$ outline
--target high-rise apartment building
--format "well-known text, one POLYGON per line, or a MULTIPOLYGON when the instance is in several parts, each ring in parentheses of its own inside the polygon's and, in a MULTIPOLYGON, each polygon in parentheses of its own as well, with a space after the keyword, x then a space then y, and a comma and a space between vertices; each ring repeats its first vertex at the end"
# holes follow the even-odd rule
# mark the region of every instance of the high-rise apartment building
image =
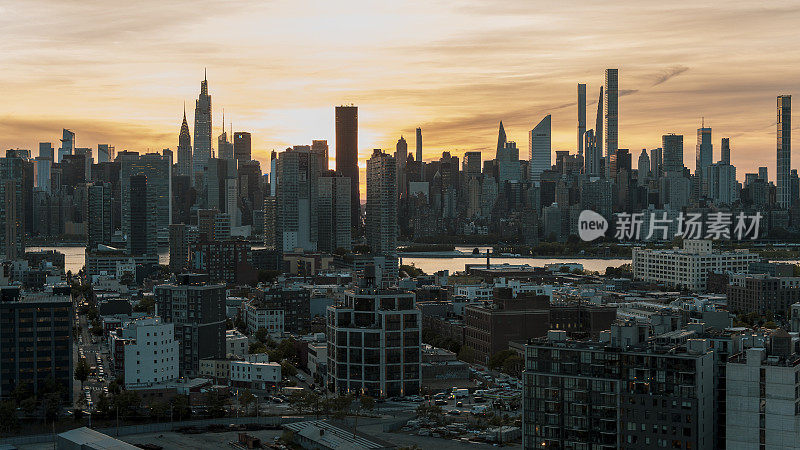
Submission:
POLYGON ((695 174, 698 178, 698 182, 699 196, 704 196, 708 194, 708 169, 713 162, 712 128, 702 126, 697 131, 696 158, 696 163, 695 174))
POLYGON ((791 204, 790 172, 791 168, 791 95, 780 95, 777 99, 777 166, 776 178, 777 194, 777 204, 782 208, 789 208, 791 204))
POLYGON ((539 184, 542 172, 551 168, 551 115, 547 114, 529 133, 530 180, 535 184, 539 184))
POLYGON ((415 308, 415 297, 413 293, 394 289, 376 289, 368 287, 360 287, 345 292, 343 304, 327 307, 328 367, 328 390, 341 394, 356 393, 382 398, 387 397, 419 394, 421 387, 421 311, 415 308))
POLYGON ((14 260, 25 253, 25 231, 24 172, 24 162, 21 158, 11 157, 0 158, 0 255, 6 260, 14 260))
POLYGON ((154 288, 154 297, 158 312, 164 322, 174 324, 174 337, 180 344, 179 352, 180 358, 180 377, 196 377, 199 373, 199 360, 207 358, 224 358, 226 354, 225 343, 226 320, 225 307, 225 286, 216 284, 207 284, 203 275, 186 274, 178 276, 178 283, 159 285, 154 288))
POLYGON ((663 172, 668 173, 673 172, 682 174, 684 169, 683 160, 683 135, 668 134, 662 136, 663 166, 663 172))
POLYGON ((471 178, 477 178, 481 176, 482 161, 481 160, 481 152, 477 151, 469 151, 465 152, 462 164, 462 171, 466 182, 471 178))
POLYGON ((318 165, 319 158, 311 152, 308 146, 299 146, 280 153, 277 166, 278 182, 276 200, 276 242, 278 250, 284 252, 291 252, 298 248, 308 251, 315 251, 317 247, 318 210, 317 206, 319 174, 318 165))
POLYGON ((361 227, 360 198, 360 179, 358 165, 358 107, 352 106, 338 106, 335 110, 336 142, 336 169, 337 173, 350 179, 351 185, 351 226, 354 231, 361 227))
POLYGON ((402 135, 396 144, 396 150, 394 156, 397 166, 396 172, 397 180, 397 186, 398 196, 402 198, 406 197, 407 193, 406 166, 408 155, 408 146, 406 141, 402 135))
POLYGON ((113 161, 115 156, 115 147, 111 146, 107 144, 98 144, 97 157, 97 163, 107 163, 113 161))
POLYGON ((332 253, 339 248, 348 250, 351 248, 352 234, 350 216, 350 180, 346 177, 336 175, 332 170, 318 178, 318 192, 317 209, 318 225, 317 229, 318 237, 318 250, 323 252, 332 253))
POLYGON ((76 144, 75 133, 67 129, 63 129, 62 132, 61 146, 58 151, 58 159, 56 162, 60 163, 65 155, 72 155, 76 144))
POLYGON ((581 341, 568 339, 565 331, 550 331, 547 338, 535 339, 525 346, 525 368, 523 379, 523 448, 581 448, 603 450, 626 448, 658 448, 705 449, 714 447, 714 354, 707 339, 690 339, 673 343, 667 338, 664 342, 630 345, 605 339, 581 341))
POLYGON ((208 93, 208 85, 207 78, 201 82, 201 91, 196 102, 194 122, 194 149, 192 161, 193 167, 193 180, 198 176, 202 176, 209 159, 212 157, 212 108, 211 97, 208 93))
POLYGON ((112 209, 113 205, 112 200, 112 184, 100 182, 98 183, 91 183, 87 185, 87 195, 86 210, 83 216, 87 218, 86 241, 87 248, 93 249, 101 244, 106 245, 111 245, 111 238, 114 232, 112 219, 113 213, 112 209))
POLYGON ((618 69, 605 69, 604 107, 603 124, 605 136, 603 141, 606 161, 606 165, 605 172, 607 177, 613 177, 616 171, 615 159, 619 143, 618 138, 619 112, 619 86, 618 69))
POLYGON ((186 117, 185 107, 184 110, 183 120, 180 128, 177 151, 177 175, 182 176, 189 176, 194 183, 193 168, 193 158, 191 140, 191 136, 186 117))
POLYGON ((239 163, 248 162, 252 159, 251 138, 251 134, 248 132, 236 132, 233 136, 233 156, 239 163))
POLYGON ((419 178, 420 180, 424 179, 424 169, 422 149, 423 147, 422 134, 422 130, 418 127, 416 130, 416 160, 419 165, 419 178))
POLYGON ((651 176, 654 180, 660 178, 663 174, 663 148, 655 148, 650 151, 650 165, 651 163, 650 172, 651 176))
POLYGON ((7 397, 11 396, 17 387, 29 387, 33 393, 38 393, 44 383, 51 380, 59 385, 63 400, 67 405, 72 403, 73 383, 72 320, 74 316, 71 288, 65 285, 53 287, 41 292, 20 293, 20 287, 4 287, 0 289, 0 338, 4 343, 0 348, 0 365, 4 368, 0 373, 0 395, 7 397))
POLYGON ((367 163, 367 182, 366 233, 367 243, 374 255, 386 257, 386 265, 383 275, 384 281, 395 280, 397 276, 397 249, 398 217, 396 175, 396 164, 393 157, 376 148, 367 163))
POLYGON ((169 226, 172 221, 172 165, 169 156, 156 153, 149 153, 142 155, 130 152, 123 154, 119 154, 117 158, 120 164, 121 225, 123 235, 128 236, 134 232, 131 220, 131 209, 135 204, 131 197, 130 178, 136 175, 145 175, 147 186, 146 192, 148 201, 149 214, 147 218, 148 224, 147 234, 152 234, 151 239, 167 243, 169 235, 169 226))

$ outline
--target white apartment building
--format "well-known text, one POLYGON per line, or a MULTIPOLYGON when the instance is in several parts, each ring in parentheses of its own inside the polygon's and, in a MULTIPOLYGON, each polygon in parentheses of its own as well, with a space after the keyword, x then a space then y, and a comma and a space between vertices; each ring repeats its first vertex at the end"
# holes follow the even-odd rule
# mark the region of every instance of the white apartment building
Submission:
POLYGON ((263 328, 267 330, 270 336, 275 337, 280 337, 284 335, 285 313, 283 309, 267 307, 261 299, 253 299, 241 304, 243 319, 247 325, 248 333, 252 335, 258 330, 263 328))
POLYGON ((281 381, 281 367, 279 363, 269 362, 268 355, 263 354, 258 354, 248 355, 244 361, 230 361, 230 376, 229 374, 230 385, 236 387, 243 387, 261 390, 265 390, 275 385, 281 381))
POLYGON ((632 256, 632 266, 635 279, 701 292, 706 290, 707 277, 709 272, 746 272, 750 263, 760 261, 759 256, 746 250, 742 250, 722 252, 713 252, 710 240, 685 240, 683 249, 659 250, 639 248, 634 248, 632 256))
POLYGON ((455 288, 455 295, 465 297, 469 300, 474 301, 491 301, 493 297, 493 286, 481 284, 475 285, 457 285, 455 288))
POLYGON ((732 358, 727 362, 726 401, 727 406, 726 419, 726 449, 731 450, 759 449, 782 450, 796 449, 800 440, 800 356, 793 354, 783 357, 768 355, 766 348, 750 348, 744 353, 732 358))
POLYGON ((113 352, 112 357, 117 358, 121 356, 124 360, 122 369, 126 387, 141 386, 176 380, 179 372, 179 342, 174 339, 174 323, 163 323, 159 317, 149 317, 130 321, 120 332, 112 333, 111 338, 113 352))
POLYGON ((535 295, 541 295, 548 296, 552 302, 553 296, 553 285, 540 285, 531 283, 527 283, 520 280, 507 279, 507 278, 502 277, 495 279, 494 288, 511 288, 514 298, 520 294, 535 295))
POLYGON ((245 357, 249 351, 249 338, 237 330, 226 330, 226 355, 232 355, 240 357, 245 357))

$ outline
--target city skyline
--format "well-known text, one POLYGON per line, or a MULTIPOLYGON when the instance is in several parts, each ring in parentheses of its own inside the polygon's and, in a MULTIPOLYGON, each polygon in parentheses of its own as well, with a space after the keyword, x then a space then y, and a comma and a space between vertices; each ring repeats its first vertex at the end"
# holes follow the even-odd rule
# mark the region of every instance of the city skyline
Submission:
MULTIPOLYGON (((352 103, 360 107, 358 163, 364 185, 365 163, 374 147, 389 151, 401 135, 411 138, 419 125, 425 135, 424 158, 431 159, 448 150, 455 155, 478 150, 491 155, 498 121, 504 121, 510 140, 525 141, 527 131, 545 115, 553 115, 552 150, 575 150, 575 85, 585 82, 589 99, 596 98, 606 68, 620 68, 619 147, 637 152, 658 147, 662 135, 671 133, 693 136, 703 116, 718 148, 721 137, 731 137, 732 163, 740 168, 739 179, 763 164, 758 155, 775 147, 774 96, 792 93, 798 71, 779 62, 791 57, 792 49, 779 60, 764 49, 765 39, 794 38, 793 28, 779 26, 800 13, 790 5, 763 7, 740 2, 723 11, 687 3, 670 8, 650 3, 630 12, 622 5, 586 5, 577 11, 554 7, 545 13, 515 2, 490 5, 476 4, 457 10, 449 4, 421 7, 373 5, 367 9, 345 4, 354 21, 347 26, 326 24, 327 6, 321 6, 302 18, 303 26, 314 26, 320 33, 287 41, 280 31, 299 24, 296 9, 280 4, 270 6, 248 5, 247 15, 207 2, 203 15, 178 2, 153 19, 122 6, 86 14, 92 5, 61 10, 62 5, 43 2, 23 5, 0 4, 0 22, 18 39, 5 44, 4 61, 9 68, 0 78, 8 86, 1 144, 8 148, 36 148, 38 142, 55 141, 62 127, 76 131, 79 147, 107 143, 133 151, 176 149, 183 103, 195 100, 202 69, 208 66, 209 92, 214 98, 213 122, 219 121, 224 107, 236 130, 252 132, 253 156, 266 167, 270 151, 323 139, 335 142, 333 105, 352 103), (69 20, 77 31, 83 21, 101 19, 106 25, 92 34, 111 34, 113 39, 93 37, 82 31, 67 32, 57 54, 42 45, 52 38, 41 31, 69 20), (620 24, 608 33, 575 31, 573 21, 598 20, 613 14, 620 24), (203 24, 239 19, 237 30, 226 28, 226 35, 185 33, 203 24), (741 14, 749 17, 747 23, 737 24, 737 35, 714 33, 741 14), (682 46, 689 41, 702 54, 714 53, 713 65, 682 46), (40 61, 59 65, 68 73, 53 75, 40 61), (43 27, 30 28, 28 18, 39 15, 43 27), (710 34, 702 42, 694 32, 700 27, 710 34), (280 55, 271 45, 278 39, 284 45, 280 55), (186 17, 182 24, 172 23, 180 14, 186 17), (502 19, 503 27, 492 24, 491 18, 502 19), (768 24, 773 33, 760 33, 768 24), (364 33, 379 37, 363 40, 364 33)), ((769 158, 770 174, 776 174, 774 159, 769 158)), ((186 118, 194 124, 191 107, 186 118)))

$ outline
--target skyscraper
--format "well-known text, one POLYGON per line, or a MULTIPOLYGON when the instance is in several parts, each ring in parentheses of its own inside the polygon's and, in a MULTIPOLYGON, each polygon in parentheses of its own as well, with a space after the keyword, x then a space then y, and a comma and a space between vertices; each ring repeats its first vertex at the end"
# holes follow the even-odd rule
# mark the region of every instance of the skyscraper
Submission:
POLYGON ((205 77, 201 84, 201 91, 196 102, 195 114, 193 166, 193 177, 203 173, 205 167, 212 154, 212 108, 211 97, 208 93, 208 87, 207 78, 205 77))
POLYGON ((25 217, 23 188, 24 170, 23 159, 14 157, 0 158, 0 257, 12 261, 23 255, 25 250, 25 228, 24 221, 25 217))
POLYGON ((331 253, 340 248, 350 250, 352 235, 350 217, 350 181, 347 177, 338 176, 332 171, 326 171, 318 180, 318 198, 317 203, 318 215, 318 251, 331 253))
POLYGON ((367 193, 366 216, 366 237, 372 253, 377 256, 382 256, 387 260, 384 273, 385 279, 392 280, 397 279, 397 248, 398 216, 396 185, 396 164, 393 157, 376 148, 367 163, 367 193))
POLYGON ((163 242, 167 242, 169 237, 169 225, 172 221, 172 175, 169 157, 156 153, 148 153, 141 156, 135 153, 121 153, 117 158, 120 162, 121 227, 124 236, 130 236, 141 225, 135 223, 132 214, 137 201, 132 195, 132 187, 130 183, 133 176, 140 175, 146 175, 146 191, 142 191, 147 195, 148 206, 147 215, 147 233, 152 233, 152 240, 158 239, 163 242))
POLYGON ((290 252, 297 248, 301 248, 307 251, 316 251, 318 236, 318 210, 317 206, 319 173, 317 165, 319 160, 310 150, 309 146, 296 146, 279 154, 277 166, 278 180, 276 196, 276 245, 278 250, 282 252, 290 252))
POLYGON ((128 197, 130 202, 128 220, 130 227, 128 237, 128 253, 133 256, 150 256, 157 255, 157 246, 153 209, 153 201, 152 190, 148 189, 147 175, 143 174, 129 176, 129 192, 128 197))
POLYGON ((252 159, 251 148, 251 134, 248 132, 235 132, 233 138, 233 154, 235 159, 240 163, 249 161, 252 159))
POLYGON ((115 151, 115 147, 111 146, 107 144, 98 144, 97 157, 97 164, 101 163, 113 161, 115 151))
POLYGON ((720 160, 723 164, 730 165, 730 138, 721 138, 721 151, 720 160))
POLYGON ((401 138, 397 141, 396 146, 395 158, 397 165, 397 188, 399 197, 406 197, 406 188, 407 184, 406 177, 406 164, 408 156, 408 146, 406 141, 402 135, 401 138))
POLYGON ((758 167, 758 178, 766 182, 768 182, 769 181, 768 176, 768 168, 765 166, 760 166, 762 167, 758 167))
POLYGON ((551 115, 547 114, 529 133, 530 178, 533 183, 538 185, 541 179, 541 173, 551 168, 551 115))
POLYGON ((312 153, 316 154, 319 160, 318 166, 320 173, 326 173, 329 169, 329 148, 327 140, 312 140, 311 149, 312 153))
POLYGON ((708 194, 708 181, 706 172, 713 162, 713 158, 712 131, 710 127, 701 126, 697 131, 696 158, 696 166, 695 173, 699 181, 698 186, 699 190, 698 195, 703 196, 708 194))
POLYGON ((111 237, 113 233, 112 222, 112 187, 111 183, 101 183, 90 183, 87 187, 87 194, 88 198, 85 204, 87 209, 84 216, 87 220, 86 241, 87 248, 92 249, 96 249, 99 244, 110 245, 111 237))
POLYGON ((683 173, 684 166, 683 163, 683 135, 668 134, 662 136, 663 162, 663 173, 683 173))
MULTIPOLYGON (((228 134, 225 129, 224 112, 223 110, 222 123, 222 131, 218 138, 217 154, 217 158, 222 159, 234 159, 234 144, 228 140, 228 134)), ((234 137, 230 135, 231 139, 234 137)))
POLYGON ((658 148, 650 150, 650 162, 651 166, 650 170, 650 174, 653 179, 657 179, 661 177, 663 173, 662 148, 658 148))
POLYGON ((420 180, 424 179, 424 168, 422 150, 422 133, 421 128, 417 127, 416 130, 416 160, 419 164, 419 178, 420 180))
POLYGON ((358 107, 352 106, 339 106, 335 108, 336 141, 336 170, 338 174, 350 178, 351 186, 351 226, 354 231, 360 228, 360 197, 358 159, 358 107))
POLYGON ((507 142, 507 138, 502 121, 500 121, 499 127, 497 147, 496 156, 499 160, 499 156, 505 147, 507 142))
POLYGON ((577 88, 578 102, 577 110, 578 114, 577 135, 577 151, 580 164, 583 166, 584 150, 584 135, 586 131, 586 84, 578 84, 577 88))
POLYGON ((465 152, 462 164, 462 169, 464 176, 467 181, 471 178, 480 177, 481 173, 481 152, 477 151, 468 151, 470 152, 465 152))
POLYGON ((58 151, 58 163, 60 163, 65 155, 72 155, 75 147, 75 133, 67 129, 63 129, 62 133, 61 146, 58 151))
POLYGON ((612 176, 616 171, 615 162, 616 152, 618 148, 618 127, 619 111, 618 96, 619 90, 618 69, 606 69, 605 74, 605 89, 603 125, 605 132, 604 145, 606 161, 606 166, 605 171, 607 176, 612 176))
POLYGON ((643 148, 638 160, 638 178, 640 181, 640 186, 643 180, 646 180, 650 178, 650 157, 649 157, 646 149, 643 148))
POLYGON ((777 170, 776 178, 777 182, 777 203, 782 208, 789 208, 791 204, 790 172, 791 156, 791 95, 780 95, 777 98, 777 170))
POLYGON ((177 150, 177 175, 182 176, 189 176, 194 183, 193 168, 193 160, 190 131, 188 125, 186 117, 185 106, 184 111, 183 120, 180 128, 178 145, 177 150))

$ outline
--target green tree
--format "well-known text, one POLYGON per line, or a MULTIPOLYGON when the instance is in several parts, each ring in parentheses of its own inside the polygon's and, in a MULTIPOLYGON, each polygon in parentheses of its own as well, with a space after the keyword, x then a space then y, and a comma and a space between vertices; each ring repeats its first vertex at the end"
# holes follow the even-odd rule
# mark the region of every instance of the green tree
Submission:
POLYGON ((458 359, 465 362, 471 363, 475 361, 475 353, 473 349, 467 345, 463 345, 460 350, 458 354, 458 359))
POLYGON ((261 342, 251 342, 249 345, 248 352, 251 354, 265 353, 267 352, 267 348, 265 344, 261 342))
POLYGON ((88 364, 85 358, 81 358, 76 365, 74 371, 74 378, 81 383, 81 389, 83 389, 84 382, 87 380, 89 373, 90 369, 88 364))
POLYGON ((188 396, 181 394, 174 396, 171 402, 172 408, 172 412, 173 418, 175 418, 179 421, 187 419, 191 416, 191 409, 188 396))
POLYGON ((5 433, 9 433, 16 432, 19 428, 19 421, 16 407, 13 401, 7 400, 0 403, 0 430, 5 433))
POLYGON ((244 407, 246 416, 249 412, 249 407, 256 399, 255 395, 252 394, 249 390, 245 389, 239 396, 239 403, 244 407))
POLYGON ((267 329, 265 328, 260 328, 255 332, 255 336, 258 341, 264 344, 266 344, 269 333, 267 329))

